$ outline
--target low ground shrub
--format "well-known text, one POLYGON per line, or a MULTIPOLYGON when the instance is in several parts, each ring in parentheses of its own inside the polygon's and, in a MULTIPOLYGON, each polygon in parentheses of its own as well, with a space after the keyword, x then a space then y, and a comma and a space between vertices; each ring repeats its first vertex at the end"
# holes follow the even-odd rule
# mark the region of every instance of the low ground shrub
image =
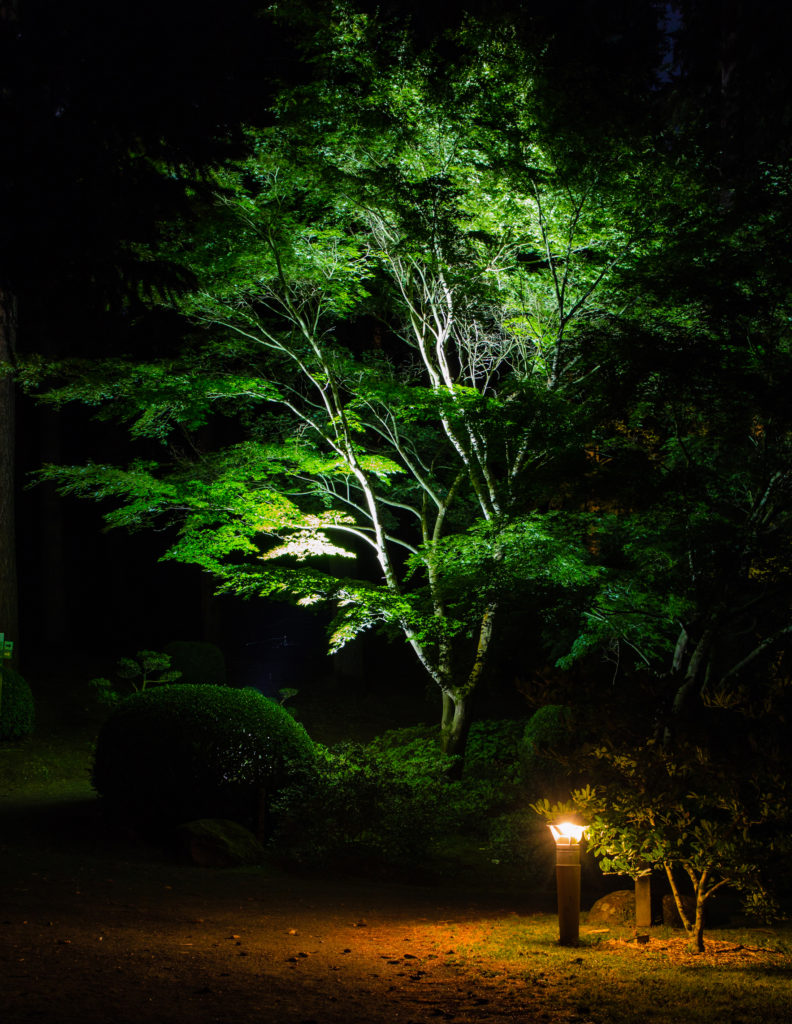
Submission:
POLYGON ((515 783, 520 779, 521 773, 520 760, 526 723, 524 719, 479 720, 472 724, 468 737, 465 756, 464 777, 496 780, 500 783, 515 783))
POLYGON ((275 794, 299 772, 307 770, 314 758, 314 746, 304 729, 278 704, 253 691, 206 685, 174 684, 131 695, 114 708, 98 736, 92 778, 96 790, 113 812, 150 824, 170 825, 198 818, 224 817, 266 830, 269 804, 275 794))
POLYGON ((555 861, 555 848, 546 825, 526 806, 497 815, 488 820, 488 834, 487 839, 489 856, 497 863, 521 869, 526 878, 531 878, 538 884, 543 884, 552 878, 555 861))
POLYGON ((502 772, 469 769, 466 755, 462 778, 459 777, 459 759, 442 753, 437 726, 421 726, 389 731, 374 739, 368 748, 384 761, 393 772, 410 783, 418 791, 424 787, 430 787, 433 793, 440 792, 441 798, 435 819, 437 832, 446 835, 450 833, 471 833, 482 834, 486 829, 486 821, 496 808, 510 799, 511 791, 502 772))
POLYGON ((420 774, 399 771, 386 757, 360 744, 344 743, 332 748, 317 748, 316 762, 297 782, 281 791, 275 803, 273 849, 287 860, 308 866, 351 869, 368 873, 382 866, 413 865, 424 856, 437 830, 443 793, 420 774))
POLYGON ((0 691, 0 740, 13 740, 22 738, 31 734, 34 728, 35 716, 34 698, 27 682, 16 670, 5 666, 0 669, 2 689, 0 691))
POLYGON ((273 848, 288 860, 312 866, 338 867, 367 872, 384 866, 411 871, 424 862, 436 842, 462 832, 487 838, 489 818, 503 802, 503 787, 493 779, 457 778, 458 760, 442 753, 436 728, 421 726, 387 732, 366 745, 347 743, 321 749, 312 770, 281 792, 276 803, 273 848))

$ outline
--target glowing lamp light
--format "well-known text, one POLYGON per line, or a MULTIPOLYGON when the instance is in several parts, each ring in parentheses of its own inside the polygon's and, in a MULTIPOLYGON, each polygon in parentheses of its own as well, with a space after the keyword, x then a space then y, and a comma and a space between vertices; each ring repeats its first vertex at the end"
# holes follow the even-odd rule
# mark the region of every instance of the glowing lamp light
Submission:
POLYGON ((567 822, 562 822, 557 824, 550 824, 549 828, 557 845, 566 846, 578 845, 582 840, 588 826, 567 822))

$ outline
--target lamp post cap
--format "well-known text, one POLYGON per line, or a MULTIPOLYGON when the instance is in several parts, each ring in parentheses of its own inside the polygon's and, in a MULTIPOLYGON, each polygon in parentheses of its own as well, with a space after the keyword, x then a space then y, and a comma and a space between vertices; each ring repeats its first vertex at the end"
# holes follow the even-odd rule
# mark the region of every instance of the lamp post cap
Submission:
POLYGON ((580 843, 588 826, 566 821, 555 823, 549 825, 550 830, 557 845, 576 845, 580 843))

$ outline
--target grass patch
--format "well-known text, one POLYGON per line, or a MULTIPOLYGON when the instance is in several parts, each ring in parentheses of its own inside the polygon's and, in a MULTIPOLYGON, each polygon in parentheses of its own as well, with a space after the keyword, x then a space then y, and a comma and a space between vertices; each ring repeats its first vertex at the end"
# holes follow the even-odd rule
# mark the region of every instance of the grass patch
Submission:
POLYGON ((91 739, 73 740, 62 740, 56 737, 42 737, 37 735, 15 743, 10 742, 0 744, 0 797, 31 795, 45 800, 49 795, 60 795, 67 790, 88 790, 90 786, 90 767, 92 759, 93 744, 91 739))
POLYGON ((478 968, 485 977, 519 978, 557 1008, 563 1008, 571 1021, 599 1024, 632 1024, 636 1021, 694 1024, 787 1024, 792 1003, 792 929, 712 929, 705 934, 706 950, 703 956, 689 953, 684 933, 666 927, 642 931, 647 941, 639 943, 632 929, 581 924, 579 947, 559 947, 556 916, 544 914, 479 922, 460 931, 455 949, 458 959, 478 968))
POLYGON ((76 692, 66 683, 58 680, 42 683, 33 678, 31 684, 36 704, 36 724, 33 734, 20 740, 0 742, 0 798, 28 796, 43 800, 69 792, 90 791, 90 771, 95 739, 100 723, 106 715, 106 709, 87 705, 88 693, 76 692))

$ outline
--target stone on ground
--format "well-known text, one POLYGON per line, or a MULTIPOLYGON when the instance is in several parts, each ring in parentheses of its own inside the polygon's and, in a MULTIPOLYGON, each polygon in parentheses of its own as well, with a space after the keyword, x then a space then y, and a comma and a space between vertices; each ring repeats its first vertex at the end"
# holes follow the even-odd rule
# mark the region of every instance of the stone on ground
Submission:
POLYGON ((635 895, 633 890, 619 890, 608 894, 596 901, 588 913, 587 919, 588 923, 600 923, 621 925, 634 923, 635 915, 635 895))
POLYGON ((201 819, 181 825, 178 830, 179 844, 189 860, 198 865, 206 867, 228 867, 260 864, 264 858, 264 850, 262 845, 252 833, 242 825, 226 819, 201 819))

